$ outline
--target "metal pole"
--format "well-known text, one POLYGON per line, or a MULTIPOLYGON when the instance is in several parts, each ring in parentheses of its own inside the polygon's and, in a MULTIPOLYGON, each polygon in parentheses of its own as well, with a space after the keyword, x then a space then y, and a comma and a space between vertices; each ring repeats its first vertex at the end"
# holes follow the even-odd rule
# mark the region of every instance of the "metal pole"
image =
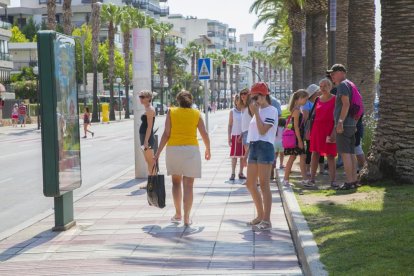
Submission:
POLYGON ((37 128, 39 131, 40 127, 40 113, 39 102, 40 98, 39 83, 39 79, 38 81, 39 76, 37 75, 36 74, 36 79, 37 95, 37 128))
POLYGON ((121 101, 120 88, 120 84, 118 81, 118 89, 119 105, 118 104, 119 112, 119 118, 121 121, 121 111, 122 105, 121 101))
POLYGON ((83 86, 84 102, 84 106, 85 108, 87 104, 86 91, 86 82, 85 67, 85 63, 84 56, 85 58, 84 49, 84 44, 86 37, 87 36, 82 36, 81 41, 82 57, 82 61, 83 79, 83 86))
POLYGON ((209 128, 208 111, 208 89, 207 85, 208 81, 206 80, 204 80, 204 106, 205 120, 206 128, 207 132, 209 132, 209 128))

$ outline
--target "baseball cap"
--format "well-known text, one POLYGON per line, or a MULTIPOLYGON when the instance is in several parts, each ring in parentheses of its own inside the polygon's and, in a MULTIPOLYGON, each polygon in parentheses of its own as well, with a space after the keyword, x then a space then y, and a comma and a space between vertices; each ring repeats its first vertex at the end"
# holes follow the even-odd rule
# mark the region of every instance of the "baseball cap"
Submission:
POLYGON ((253 85, 250 90, 250 93, 253 94, 260 94, 264 96, 271 94, 269 92, 268 86, 263 82, 259 82, 254 84, 253 85))
POLYGON ((306 90, 308 92, 309 96, 309 98, 313 96, 312 95, 319 91, 320 89, 320 87, 319 86, 315 84, 312 84, 308 86, 306 90))
POLYGON ((328 73, 336 72, 341 71, 346 73, 347 71, 347 70, 345 66, 341 64, 335 64, 330 68, 332 69, 325 71, 328 73))

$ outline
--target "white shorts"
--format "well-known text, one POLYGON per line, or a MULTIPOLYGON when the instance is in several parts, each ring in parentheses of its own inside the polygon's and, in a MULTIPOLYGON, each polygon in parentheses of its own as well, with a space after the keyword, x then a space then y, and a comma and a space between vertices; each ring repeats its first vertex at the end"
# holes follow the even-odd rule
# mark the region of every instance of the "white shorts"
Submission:
POLYGON ((189 177, 196 178, 201 178, 201 156, 200 151, 198 146, 166 146, 166 159, 167 175, 176 175, 189 177))
POLYGON ((357 155, 362 155, 364 154, 361 143, 360 145, 355 147, 355 155, 359 156, 357 155))

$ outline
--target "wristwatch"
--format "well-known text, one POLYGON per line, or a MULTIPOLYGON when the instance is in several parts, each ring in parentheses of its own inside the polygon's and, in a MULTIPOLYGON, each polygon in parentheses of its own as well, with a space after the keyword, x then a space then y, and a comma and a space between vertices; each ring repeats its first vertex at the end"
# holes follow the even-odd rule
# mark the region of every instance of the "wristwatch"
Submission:
POLYGON ((344 120, 340 119, 339 118, 338 123, 343 123, 343 121, 344 120))

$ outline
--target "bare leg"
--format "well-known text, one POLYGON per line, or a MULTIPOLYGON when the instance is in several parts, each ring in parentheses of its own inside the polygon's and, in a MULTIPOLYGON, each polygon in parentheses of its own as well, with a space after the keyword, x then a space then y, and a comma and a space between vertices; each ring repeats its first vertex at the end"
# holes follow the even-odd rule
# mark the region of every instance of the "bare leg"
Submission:
POLYGON ((153 171, 154 165, 154 161, 153 156, 154 158, 154 153, 152 149, 147 149, 144 153, 145 160, 147 164, 148 172, 149 175, 153 175, 157 172, 153 171))
POLYGON ((311 180, 315 180, 316 172, 317 172, 318 162, 320 155, 320 154, 316 152, 312 152, 311 163, 311 180))
POLYGON ((183 198, 184 212, 184 223, 189 225, 190 221, 190 213, 192 208, 193 202, 193 188, 194 178, 184 176, 183 179, 183 186, 184 194, 183 198))
POLYGON ((235 174, 235 170, 237 163, 237 158, 232 158, 232 162, 231 160, 232 164, 232 174, 235 174))
POLYGON ((264 214, 263 209, 262 198, 257 188, 257 184, 256 183, 258 176, 258 165, 256 164, 248 164, 247 169, 247 178, 246 185, 251 195, 257 211, 257 218, 261 220, 263 219, 264 214))
POLYGON ((336 168, 335 157, 331 155, 328 155, 327 158, 328 161, 329 175, 331 183, 335 181, 336 177, 336 168))
POLYGON ((301 156, 300 154, 300 167, 302 178, 303 180, 307 180, 308 179, 307 175, 306 166, 306 154, 302 154, 301 156))
POLYGON ((267 164, 258 164, 258 171, 260 182, 260 187, 262 192, 263 200, 263 211, 264 209, 263 220, 269 222, 270 222, 270 216, 272 204, 272 197, 270 187, 270 178, 271 166, 273 165, 267 164))
POLYGON ((289 177, 292 169, 293 164, 296 158, 296 156, 294 155, 290 155, 290 156, 286 165, 284 177, 284 180, 289 181, 289 177))
POLYGON ((176 210, 175 215, 174 217, 177 219, 181 219, 181 210, 182 194, 181 183, 182 177, 178 175, 173 175, 172 178, 172 184, 173 182, 172 188, 172 192, 174 204, 176 210))
POLYGON ((356 155, 357 159, 358 166, 361 170, 364 166, 366 161, 364 152, 363 154, 357 155, 357 157, 356 155))
POLYGON ((280 152, 280 166, 283 167, 284 159, 284 152, 282 152, 284 151, 280 152))
POLYGON ((239 163, 239 175, 242 175, 243 174, 244 166, 243 161, 242 163, 242 158, 240 158, 239 163))
POLYGON ((84 124, 84 135, 86 138, 87 134, 87 124, 84 124))
POLYGON ((343 153, 342 156, 342 158, 344 166, 347 182, 348 183, 352 183, 356 181, 356 158, 354 154, 343 153))

